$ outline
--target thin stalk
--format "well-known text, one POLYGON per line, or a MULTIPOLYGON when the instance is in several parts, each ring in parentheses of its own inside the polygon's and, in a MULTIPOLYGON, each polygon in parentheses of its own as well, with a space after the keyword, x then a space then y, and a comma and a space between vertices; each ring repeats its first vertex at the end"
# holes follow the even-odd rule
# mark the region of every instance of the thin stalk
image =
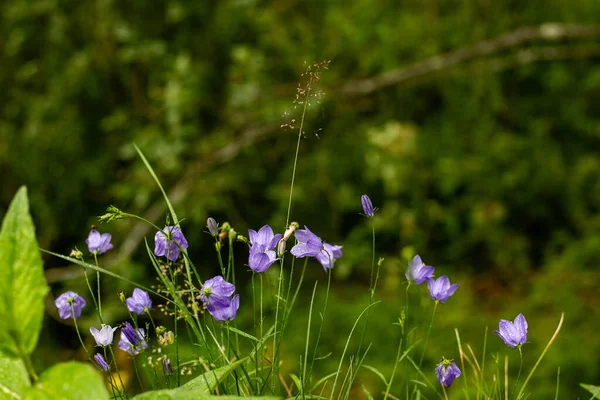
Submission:
POLYGON ((389 381, 387 385, 385 394, 383 400, 386 400, 389 395, 390 391, 396 372, 400 357, 404 336, 404 332, 402 332, 395 361, 392 373, 389 381))
POLYGON ((455 332, 458 346, 461 363, 462 371, 462 375, 465 382, 465 391, 467 400, 471 397, 469 395, 468 380, 466 374, 466 370, 464 362, 464 356, 458 329, 456 328, 455 327, 455 332))
POLYGON ((74 307, 72 303, 70 305, 71 309, 71 313, 74 323, 76 330, 77 335, 81 344, 85 351, 88 357, 88 359, 90 359, 90 355, 88 350, 83 341, 79 331, 77 321, 75 317, 74 307))
POLYGON ((309 376, 312 376, 312 373, 320 340, 325 319, 325 317, 328 305, 328 299, 330 291, 331 278, 332 274, 331 268, 328 272, 328 281, 326 293, 325 302, 323 307, 323 311, 321 315, 321 321, 316 341, 314 347, 313 356, 310 367, 309 372, 309 376))
POLYGON ((122 379, 120 372, 114 352, 112 348, 112 346, 108 346, 111 356, 115 365, 115 369, 117 373, 121 387, 121 390, 124 395, 125 393, 125 397, 128 398, 127 394, 125 390, 125 386, 122 379))
POLYGON ((142 388, 142 384, 138 369, 137 364, 135 357, 132 357, 132 360, 135 372, 140 388, 141 390, 142 388))
MULTIPOLYGON (((375 259, 375 226, 374 221, 371 217, 372 225, 372 261, 370 278, 369 293, 369 305, 372 304, 375 292, 374 281, 375 259)), ((367 314, 365 323, 362 331, 361 336, 359 343, 357 354, 358 355, 357 360, 359 359, 362 346, 366 332, 369 323, 370 315, 370 309, 367 314)))
MULTIPOLYGON (((101 300, 100 279, 100 273, 97 269, 96 273, 97 277, 97 293, 98 307, 98 311, 100 318, 102 324, 102 317, 101 300)), ((98 262, 97 256, 97 252, 95 250, 93 254, 96 266, 99 267, 98 262)))
POLYGON ((557 376, 556 385, 555 396, 555 400, 558 400, 559 391, 560 377, 560 366, 558 367, 557 376))
POLYGON ((539 365, 552 344, 556 338, 562 326, 564 318, 564 312, 563 312, 560 319, 559 323, 555 332, 546 346, 539 358, 527 377, 517 396, 517 400, 520 399, 527 385, 533 374, 539 365))
POLYGON ((300 388, 303 400, 305 399, 305 387, 307 383, 306 367, 308 362, 308 353, 310 338, 310 330, 312 318, 312 313, 315 295, 318 283, 318 281, 316 281, 314 286, 310 304, 308 321, 307 328, 304 361, 302 379, 302 387, 300 388))
POLYGON ((428 331, 425 341, 423 351, 420 360, 419 364, 419 368, 421 368, 424 357, 426 351, 428 340, 429 339, 433 323, 436 310, 439 303, 440 302, 436 300, 434 304, 434 307, 428 331))

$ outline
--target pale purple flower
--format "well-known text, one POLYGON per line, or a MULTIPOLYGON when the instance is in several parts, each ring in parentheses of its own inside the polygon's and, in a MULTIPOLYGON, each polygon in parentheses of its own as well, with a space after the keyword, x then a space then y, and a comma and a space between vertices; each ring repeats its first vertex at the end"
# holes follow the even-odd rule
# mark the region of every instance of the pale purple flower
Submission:
POLYGON ((171 261, 176 261, 180 253, 180 249, 188 249, 188 243, 183 234, 179 226, 165 226, 165 228, 155 234, 155 247, 154 254, 157 256, 166 256, 171 261), (166 233, 172 238, 168 239, 165 234, 166 233))
POLYGON ((152 307, 152 301, 148 293, 138 288, 135 288, 131 297, 127 298, 126 301, 127 306, 130 312, 140 315, 147 313, 152 307))
POLYGON ((316 259, 321 263, 326 273, 328 269, 334 268, 335 259, 342 257, 342 252, 341 250, 343 246, 335 245, 331 245, 327 243, 323 243, 323 249, 317 254, 316 259))
POLYGON ((429 278, 433 278, 434 274, 434 267, 425 265, 422 261, 419 255, 417 255, 409 262, 408 267, 405 275, 409 282, 415 283, 419 285, 429 278))
POLYGON ((296 231, 295 236, 298 243, 291 249, 291 253, 297 258, 312 257, 316 257, 320 253, 323 248, 323 243, 321 239, 313 233, 305 226, 305 229, 296 231))
POLYGON ((129 322, 125 322, 125 327, 121 327, 121 333, 120 340, 118 344, 119 348, 127 352, 131 355, 134 356, 138 354, 143 350, 147 349, 148 346, 144 338, 145 332, 143 328, 135 330, 129 322))
POLYGON ((96 229, 92 229, 89 233, 88 237, 85 241, 88 247, 90 253, 95 253, 100 255, 113 248, 114 247, 110 242, 112 237, 109 233, 100 234, 96 229))
POLYGON ((75 293, 71 291, 67 291, 59 296, 55 301, 55 304, 58 309, 59 315, 61 319, 67 319, 72 318, 77 319, 80 317, 82 309, 86 305, 86 301, 82 297, 75 293))
POLYGON ((461 371, 454 362, 449 360, 443 359, 437 366, 435 372, 436 376, 439 381, 443 386, 448 387, 452 384, 453 381, 461 375, 461 371))
POLYGON ((527 341, 527 336, 528 324, 522 313, 516 316, 513 322, 501 319, 499 323, 499 330, 494 331, 504 342, 508 346, 512 348, 519 347, 527 341))
POLYGON ((105 371, 109 371, 110 370, 110 366, 109 365, 106 361, 103 355, 99 353, 98 353, 94 355, 94 359, 101 369, 105 371))
POLYGON ((167 357, 166 357, 162 360, 163 370, 165 375, 169 376, 173 375, 173 371, 171 362, 169 358, 167 357))
POLYGON ((427 277, 427 281, 430 293, 431 298, 436 301, 440 301, 441 303, 445 303, 450 296, 452 296, 459 286, 458 284, 450 284, 449 278, 446 276, 442 276, 436 280, 427 277))
POLYGON ((278 260, 277 256, 275 251, 270 250, 263 252, 251 248, 249 254, 249 262, 248 266, 254 271, 258 273, 265 272, 272 264, 278 260))
POLYGON ((369 197, 365 194, 366 195, 362 195, 361 200, 362 205, 365 216, 369 217, 369 218, 374 216, 375 210, 369 197))
POLYGON ((108 346, 112 344, 113 341, 114 331, 119 328, 115 327, 115 329, 108 325, 103 325, 100 331, 94 327, 90 327, 90 331, 94 338, 96 342, 97 346, 108 346))
POLYGON ((207 225, 206 225, 209 232, 212 236, 214 236, 218 235, 219 231, 218 229, 218 225, 215 219, 211 217, 210 216, 207 220, 207 225))
POLYGON ((236 316, 239 306, 239 294, 230 299, 226 297, 214 297, 210 304, 207 305, 207 308, 210 313, 216 320, 221 322, 224 321, 233 320, 236 316))
POLYGON ((251 269, 256 272, 261 273, 267 270, 274 262, 278 260, 277 255, 274 249, 278 244, 282 237, 282 234, 275 235, 272 229, 269 225, 265 225, 257 232, 251 229, 249 231, 249 239, 250 245, 249 260, 248 264, 251 269))
POLYGON ((230 296, 234 294, 235 289, 234 285, 224 280, 222 276, 219 275, 204 282, 200 292, 200 299, 204 304, 208 305, 213 298, 221 297, 229 299, 230 296))

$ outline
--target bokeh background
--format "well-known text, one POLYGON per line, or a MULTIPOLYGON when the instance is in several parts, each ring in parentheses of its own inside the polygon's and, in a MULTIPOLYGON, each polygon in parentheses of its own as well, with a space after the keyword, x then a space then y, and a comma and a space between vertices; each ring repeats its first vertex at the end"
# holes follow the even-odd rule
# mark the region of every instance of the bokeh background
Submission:
MULTIPOLYGON (((563 330, 531 382, 532 399, 552 397, 559 365, 562 398, 586 397, 578 382, 599 383, 600 245, 600 3, 594 0, 494 1, 488 0, 334 1, 217 1, 3 0, 0 9, 0 216, 20 185, 28 185, 40 247, 66 254, 76 245, 82 250, 89 229, 110 203, 163 225, 166 211, 161 195, 133 148, 135 142, 151 162, 179 212, 191 255, 206 280, 218 272, 211 236, 204 233, 207 216, 230 222, 240 234, 268 223, 283 232, 298 130, 281 127, 299 116, 293 102, 308 65, 331 60, 315 87, 325 93, 307 109, 295 186, 292 219, 307 225, 330 243, 344 244, 344 258, 337 260, 319 355, 334 354, 316 363, 317 377, 334 372, 351 326, 366 304, 371 260, 370 224, 361 214, 360 195, 369 193, 376 207, 377 256, 385 257, 376 299, 382 300, 371 318, 367 341, 374 343, 365 361, 390 376, 399 330, 395 323, 404 304, 404 273, 408 257, 417 254, 462 287, 439 309, 424 364, 430 371, 442 356, 458 358, 454 327, 480 358, 485 328, 489 327, 487 363, 494 365, 491 353, 509 354, 511 370, 515 376, 519 359, 492 332, 500 318, 513 319, 520 311, 529 319, 529 342, 524 349, 524 369, 528 372, 554 331, 561 312, 566 312, 563 330)), ((63 359, 85 359, 72 328, 58 320, 52 298, 67 288, 85 292, 81 270, 44 255, 48 281, 52 286, 43 336, 34 360, 39 369, 63 359)), ((154 238, 146 226, 127 220, 100 227, 113 235, 114 249, 100 260, 103 266, 140 283, 154 284, 153 272, 143 248, 143 237, 154 238)), ((309 295, 316 278, 324 290, 326 279, 320 266, 314 261, 288 334, 284 371, 293 372, 303 351, 309 295)), ((107 277, 104 284, 105 313, 116 323, 127 316, 115 293, 133 288, 107 277)), ((425 331, 433 305, 424 288, 413 293, 411 323, 425 331)), ((241 244, 236 251, 241 294, 249 293, 243 267, 245 250, 241 244)), ((377 395, 383 384, 366 369, 357 379, 377 395)), ((240 319, 251 321, 251 302, 242 300, 240 319)), ((81 321, 83 328, 98 324, 91 308, 81 321)), ((323 301, 323 289, 316 299, 316 311, 323 301)), ((462 381, 450 393, 459 398, 462 381)), ((353 398, 365 396, 358 384, 353 398)))

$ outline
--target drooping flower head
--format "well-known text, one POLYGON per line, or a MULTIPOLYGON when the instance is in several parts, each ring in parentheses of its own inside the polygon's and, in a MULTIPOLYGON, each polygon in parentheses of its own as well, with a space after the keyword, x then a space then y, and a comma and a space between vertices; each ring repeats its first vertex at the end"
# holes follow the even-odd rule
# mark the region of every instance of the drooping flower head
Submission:
POLYGON ((88 247, 90 253, 95 253, 100 255, 113 248, 114 246, 110 243, 112 236, 108 233, 100 234, 96 229, 92 229, 89 233, 88 237, 85 241, 88 247))
POLYGON ((443 358, 441 362, 437 366, 435 371, 437 379, 443 386, 448 387, 452 384, 453 381, 461 375, 461 371, 453 361, 443 358))
POLYGON ((135 288, 131 297, 127 298, 126 301, 127 306, 130 312, 140 315, 147 313, 152 307, 152 301, 148 293, 138 288, 135 288))
POLYGON ((516 316, 513 322, 501 319, 499 323, 499 330, 494 331, 504 342, 508 346, 512 348, 519 347, 527 341, 527 336, 528 324, 522 313, 516 316))
POLYGON ((239 294, 230 299, 226 297, 213 297, 212 301, 207 305, 207 309, 210 313, 216 320, 221 322, 224 321, 233 320, 236 316, 239 306, 239 294))
POLYGON ((450 284, 449 278, 446 276, 442 276, 435 280, 431 278, 427 278, 427 281, 430 293, 430 297, 434 300, 443 303, 445 303, 449 297, 453 295, 460 285, 456 284, 450 284))
POLYGON ((409 282, 414 283, 419 285, 429 278, 433 278, 434 274, 434 267, 425 265, 422 261, 419 255, 417 255, 409 262, 408 267, 405 275, 409 282))
POLYGON ((119 348, 127 352, 131 355, 134 356, 138 354, 143 350, 147 349, 148 346, 144 338, 145 332, 143 328, 140 328, 136 330, 133 327, 129 322, 125 322, 125 326, 121 328, 121 333, 120 340, 118 344, 119 348))
POLYGON ((224 280, 222 276, 219 275, 204 282, 204 284, 200 292, 200 299, 204 304, 209 305, 213 298, 223 297, 228 299, 234 293, 235 289, 234 285, 224 280))
POLYGON ((80 317, 82 309, 86 305, 86 301, 82 297, 75 293, 71 291, 67 291, 59 296, 55 301, 55 304, 58 309, 59 315, 61 319, 66 319, 73 318, 77 319, 80 317))
POLYGON ((108 346, 112 344, 114 335, 114 331, 118 328, 117 327, 113 328, 108 325, 103 325, 100 331, 94 327, 90 327, 90 331, 96 342, 97 346, 108 346))
POLYGON ((272 229, 269 225, 265 225, 257 232, 251 229, 249 231, 249 241, 250 243, 249 260, 248 264, 251 269, 256 272, 261 273, 267 270, 274 262, 278 260, 277 255, 274 249, 278 244, 282 237, 282 234, 274 234, 272 229))
POLYGON ((295 232, 295 236, 298 243, 291 249, 291 253, 297 258, 312 257, 316 257, 320 253, 323 248, 323 242, 318 236, 313 233, 305 226, 305 229, 298 230, 295 232))
POLYGON ((335 245, 331 245, 327 243, 323 243, 323 249, 317 254, 316 259, 321 263, 326 273, 328 269, 334 268, 335 259, 342 257, 342 252, 341 250, 343 246, 335 245))
POLYGON ((179 226, 165 226, 162 232, 160 231, 155 234, 155 247, 154 254, 157 256, 166 256, 171 261, 176 261, 180 253, 180 249, 188 249, 188 243, 183 234, 179 226), (168 239, 165 233, 171 237, 168 239))
POLYGON ((375 210, 369 197, 366 194, 361 196, 361 201, 363 209, 365 216, 369 217, 370 218, 374 216, 375 210))
POLYGON ((219 232, 218 225, 215 219, 211 217, 210 216, 207 220, 207 225, 206 225, 209 232, 212 236, 217 236, 219 232))
POLYGON ((109 371, 110 370, 110 366, 109 365, 106 361, 103 355, 99 353, 98 353, 94 355, 94 359, 101 369, 105 371, 109 371))

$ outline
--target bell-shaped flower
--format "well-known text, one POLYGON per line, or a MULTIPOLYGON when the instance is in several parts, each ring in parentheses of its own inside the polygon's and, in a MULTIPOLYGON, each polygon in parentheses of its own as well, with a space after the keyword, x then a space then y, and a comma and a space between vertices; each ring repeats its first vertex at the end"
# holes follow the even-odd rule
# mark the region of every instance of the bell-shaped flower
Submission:
POLYGON ((130 312, 140 315, 147 313, 152 307, 152 300, 147 292, 138 288, 135 288, 131 297, 127 298, 126 301, 127 306, 130 312))
POLYGON ((254 271, 258 273, 264 272, 276 261, 280 259, 277 258, 276 251, 270 250, 263 252, 251 248, 249 255, 249 267, 254 271))
POLYGON ((112 344, 114 335, 114 331, 118 328, 117 327, 113 328, 108 325, 103 325, 100 331, 94 327, 90 327, 90 331, 96 342, 97 346, 108 346, 112 344))
POLYGON ((249 240, 250 248, 248 266, 254 271, 260 273, 265 272, 274 262, 278 260, 275 249, 282 237, 282 234, 274 234, 272 229, 268 224, 259 229, 259 231, 249 230, 249 240))
POLYGON ((234 285, 224 280, 220 275, 205 281, 201 289, 200 294, 200 299, 204 304, 208 305, 213 297, 223 297, 228 298, 234 293, 235 289, 234 285))
POLYGON ((210 216, 207 220, 207 227, 209 234, 213 236, 217 236, 219 232, 218 225, 215 219, 211 217, 210 216))
POLYGON ((67 319, 72 318, 77 319, 80 317, 82 309, 86 305, 86 301, 82 297, 75 293, 71 291, 67 291, 59 296, 55 301, 55 304, 58 309, 59 315, 61 319, 67 319))
POLYGON ((105 371, 109 371, 110 370, 110 366, 109 365, 102 354, 98 353, 94 355, 94 359, 96 363, 100 366, 101 369, 105 371))
POLYGON ((326 273, 328 269, 334 268, 335 259, 342 257, 342 252, 341 250, 343 246, 335 245, 331 245, 327 243, 323 243, 323 249, 317 254, 316 259, 321 263, 326 273))
POLYGON ((436 280, 428 277, 427 281, 430 293, 430 297, 434 300, 443 303, 445 303, 449 297, 453 295, 460 285, 456 284, 450 284, 449 278, 446 276, 442 276, 436 280))
POLYGON ((519 314, 514 320, 514 323, 503 319, 500 320, 499 325, 499 330, 495 330, 494 333, 498 335, 504 342, 508 346, 512 348, 518 347, 527 342, 527 336, 528 324, 523 314, 519 314))
POLYGON ((179 226, 165 226, 165 228, 155 234, 155 247, 154 254, 157 256, 166 256, 171 261, 176 261, 179 256, 181 249, 188 249, 188 243, 183 234, 179 226))
POLYGON ((121 333, 120 340, 118 344, 118 347, 133 356, 146 349, 148 346, 144 338, 145 332, 143 328, 135 329, 132 326, 129 322, 125 322, 125 326, 121 328, 121 333))
POLYGON ((445 359, 442 360, 437 366, 435 371, 437 379, 443 386, 448 387, 452 384, 453 381, 461 375, 461 371, 453 361, 445 359))
POLYGON ((434 274, 434 267, 425 265, 422 261, 419 255, 417 255, 409 262, 407 270, 405 275, 408 281, 420 285, 429 278, 433 278, 434 274))
POLYGON ((305 226, 305 229, 297 230, 296 229, 295 236, 298 243, 289 251, 297 258, 312 257, 316 257, 320 253, 323 248, 323 242, 318 236, 313 233, 305 226))
POLYGON ((207 309, 210 313, 216 320, 221 322, 224 321, 233 320, 236 316, 239 306, 239 294, 230 299, 226 297, 214 297, 210 304, 207 305, 207 309))
POLYGON ((92 229, 89 233, 88 237, 85 241, 88 247, 89 253, 95 253, 100 255, 113 248, 114 247, 110 242, 112 237, 109 233, 100 234, 96 229, 92 229))

